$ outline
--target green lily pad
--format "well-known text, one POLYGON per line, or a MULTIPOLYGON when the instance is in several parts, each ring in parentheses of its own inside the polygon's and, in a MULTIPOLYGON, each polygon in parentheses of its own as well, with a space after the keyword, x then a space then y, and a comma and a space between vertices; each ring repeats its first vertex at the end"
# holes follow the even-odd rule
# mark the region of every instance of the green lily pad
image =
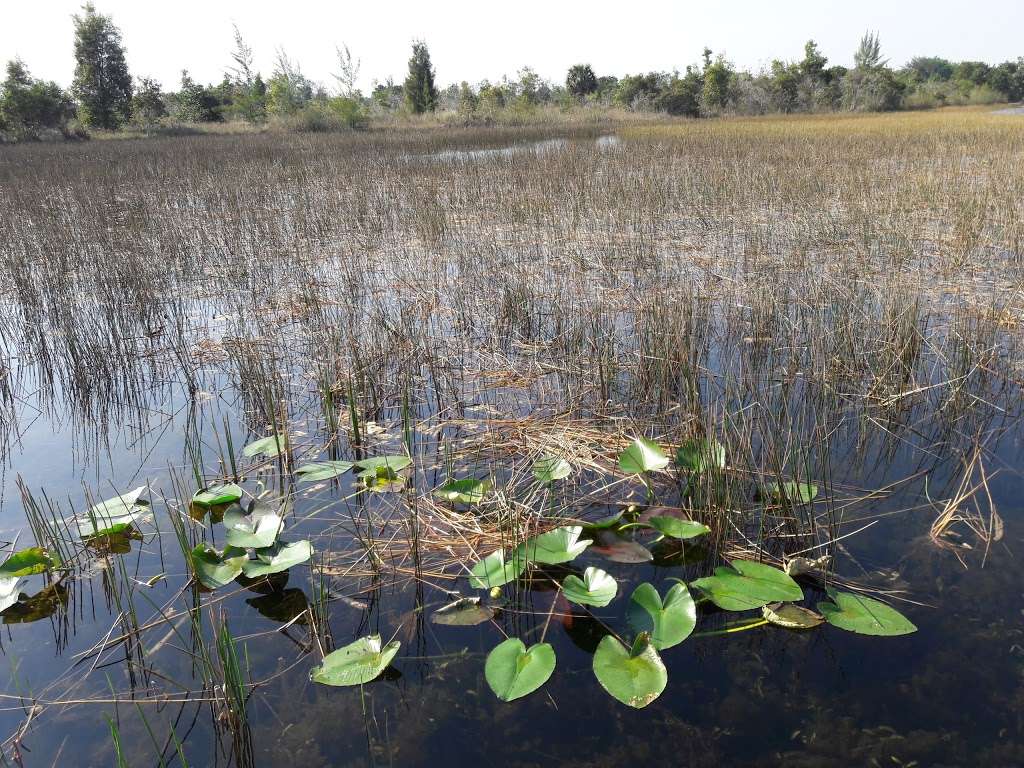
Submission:
POLYGON ((574 574, 569 575, 562 581, 562 591, 567 600, 576 604, 603 607, 609 604, 617 593, 617 582, 610 574, 596 567, 588 567, 584 572, 584 576, 582 580, 574 574))
POLYGON ((775 484, 770 490, 771 497, 778 502, 803 503, 809 503, 818 495, 818 486, 814 484, 801 483, 793 481, 784 481, 775 484))
POLYGON ((408 456, 400 455, 370 457, 353 462, 355 467, 360 471, 360 475, 367 474, 375 474, 378 469, 384 468, 396 473, 411 465, 412 461, 408 456))
POLYGON ((697 617, 696 605, 685 584, 678 583, 669 590, 663 602, 656 588, 651 583, 643 583, 636 588, 631 596, 628 612, 629 622, 637 632, 649 632, 650 642, 656 649, 661 650, 680 644, 691 634, 696 625, 697 617))
POLYGON ((31 547, 15 553, 6 559, 0 567, 0 577, 16 577, 27 576, 42 573, 55 566, 55 561, 46 551, 39 547, 31 547))
POLYGON ((527 562, 523 548, 518 546, 506 561, 504 550, 498 550, 492 553, 477 563, 472 567, 469 582, 471 587, 477 589, 488 589, 501 586, 518 578, 525 570, 527 562))
POLYGON ((339 460, 333 460, 304 464, 296 469, 295 473, 301 482, 313 482, 331 479, 346 473, 354 467, 354 462, 339 460))
POLYGON ((549 484, 557 480, 563 479, 571 475, 572 471, 572 466, 563 458, 556 456, 544 455, 534 463, 532 470, 534 476, 540 483, 549 484))
POLYGON ((274 545, 255 551, 256 559, 247 559, 242 564, 242 571, 247 578, 255 578, 284 571, 294 566, 307 562, 313 556, 313 549, 311 543, 307 540, 302 540, 289 543, 279 541, 274 545))
POLYGON ((902 614, 890 606, 875 599, 852 593, 829 589, 828 594, 832 601, 818 603, 817 607, 827 622, 841 629, 860 634, 878 636, 898 636, 916 632, 918 628, 902 614))
POLYGON ((242 549, 227 547, 221 554, 207 544, 203 543, 196 546, 191 552, 190 557, 196 577, 201 584, 208 589, 217 589, 235 580, 242 572, 243 564, 247 558, 246 552, 242 549))
POLYGON ((283 522, 281 517, 273 513, 247 517, 240 508, 236 506, 225 513, 223 521, 226 533, 226 541, 229 546, 245 549, 250 548, 260 549, 268 547, 273 544, 282 528, 283 522))
POLYGON ((232 503, 240 500, 243 494, 242 489, 236 484, 221 485, 209 487, 196 492, 191 499, 193 503, 203 507, 209 507, 232 503))
POLYGON ((359 480, 366 489, 375 492, 398 492, 404 488, 404 478, 387 466, 383 465, 360 471, 357 476, 359 480))
POLYGON ((726 465, 726 456, 725 447, 712 438, 689 440, 681 446, 676 453, 675 462, 677 466, 695 473, 701 473, 713 469, 723 469, 726 465))
POLYGON ((489 653, 485 665, 485 677, 488 684, 497 697, 502 701, 507 702, 523 697, 539 689, 550 677, 554 670, 556 663, 555 651, 549 643, 538 643, 527 649, 521 639, 512 637, 502 642, 489 653))
POLYGON ((773 603, 762 607, 762 613, 765 620, 772 624, 786 628, 803 630, 815 628, 826 621, 823 616, 807 608, 789 603, 773 603))
POLYGON ((470 504, 475 504, 482 501, 491 484, 489 480, 479 480, 472 478, 464 478, 466 479, 450 480, 433 492, 435 496, 451 503, 470 504))
POLYGON ((795 602, 803 599, 802 588, 782 570, 764 564, 742 560, 734 560, 729 567, 717 567, 714 575, 692 581, 691 585, 707 595, 715 605, 724 610, 737 611, 756 609, 773 602, 795 602))
POLYGON ((709 533, 711 528, 701 523, 690 520, 683 520, 675 517, 657 516, 648 519, 646 524, 657 530, 665 536, 681 540, 690 539, 709 533))
POLYGON ((555 529, 528 540, 524 546, 528 561, 546 564, 558 564, 572 561, 591 544, 590 540, 578 541, 582 531, 582 526, 568 526, 555 529))
POLYGON ((311 670, 310 679, 314 682, 334 686, 349 686, 367 683, 378 677, 391 662, 399 650, 401 645, 399 641, 393 641, 383 646, 379 635, 371 635, 362 638, 325 656, 321 665, 311 670))
POLYGON ((102 502, 93 506, 83 515, 79 516, 75 520, 80 536, 84 538, 94 535, 106 533, 118 526, 133 523, 150 511, 148 502, 140 501, 140 496, 147 490, 144 485, 117 497, 102 502))
POLYGON ((494 618, 495 612, 493 608, 481 604, 480 597, 467 597, 458 599, 434 612, 431 616, 431 621, 436 624, 454 626, 472 626, 480 624, 494 618))
POLYGON ((622 471, 631 474, 640 474, 663 469, 669 464, 669 459, 661 448, 654 442, 642 437, 637 437, 629 447, 621 453, 618 459, 619 466, 622 471))
POLYGON ((619 640, 607 634, 599 644, 593 658, 593 671, 600 685, 613 697, 626 705, 639 709, 648 705, 662 693, 667 684, 667 671, 658 653, 646 633, 641 633, 631 649, 626 648, 619 640))
POLYGON ((266 458, 273 458, 279 455, 287 449, 287 436, 272 435, 254 441, 246 445, 243 449, 243 456, 250 458, 257 456, 262 456, 266 458))
POLYGON ((599 519, 595 521, 586 523, 584 527, 589 529, 600 530, 611 528, 617 526, 621 521, 624 515, 624 509, 618 512, 613 514, 599 519))

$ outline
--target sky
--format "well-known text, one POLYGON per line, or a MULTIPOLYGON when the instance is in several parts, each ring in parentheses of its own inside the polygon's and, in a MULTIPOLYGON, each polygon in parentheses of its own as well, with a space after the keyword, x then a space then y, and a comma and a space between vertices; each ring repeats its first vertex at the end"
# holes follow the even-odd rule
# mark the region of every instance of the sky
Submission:
MULTIPOLYGON (((897 67, 916 55, 939 55, 954 60, 972 59, 996 63, 1024 55, 1024 0, 775 0, 684 1, 650 0, 518 0, 507 2, 426 0, 393 2, 282 0, 94 0, 97 10, 112 17, 121 30, 132 75, 154 77, 168 88, 177 87, 183 67, 197 80, 217 83, 231 64, 232 24, 237 24, 254 52, 256 68, 269 75, 277 50, 283 47, 310 79, 332 87, 337 45, 346 44, 361 62, 360 86, 367 93, 373 81, 403 80, 412 40, 423 39, 428 45, 439 83, 496 81, 528 65, 545 78, 560 82, 571 64, 589 62, 598 75, 679 69, 698 61, 705 45, 742 68, 756 70, 775 59, 800 60, 804 43, 812 37, 832 63, 849 66, 859 38, 867 29, 879 31, 884 55, 897 67)), ((73 71, 71 15, 80 9, 81 0, 0 0, 0 61, 21 56, 33 75, 69 86, 73 71)))

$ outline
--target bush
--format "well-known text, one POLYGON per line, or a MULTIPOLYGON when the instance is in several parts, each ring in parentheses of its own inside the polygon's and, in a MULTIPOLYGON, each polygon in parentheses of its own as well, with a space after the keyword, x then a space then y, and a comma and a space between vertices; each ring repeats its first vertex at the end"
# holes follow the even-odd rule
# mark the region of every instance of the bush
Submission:
POLYGON ((357 101, 344 97, 338 97, 323 101, 314 101, 288 115, 278 117, 274 122, 285 130, 302 133, 319 133, 349 131, 365 127, 368 119, 362 107, 357 101))

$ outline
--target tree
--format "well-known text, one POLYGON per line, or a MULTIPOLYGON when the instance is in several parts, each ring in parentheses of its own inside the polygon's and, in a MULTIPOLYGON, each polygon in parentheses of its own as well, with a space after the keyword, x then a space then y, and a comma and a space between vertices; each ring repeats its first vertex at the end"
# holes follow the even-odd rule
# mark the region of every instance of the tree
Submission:
POLYGON ((577 64, 569 68, 566 79, 566 88, 570 94, 576 98, 581 100, 588 95, 595 93, 598 89, 598 80, 590 64, 577 64))
POLYGON ((802 74, 813 79, 820 79, 828 62, 828 60, 820 51, 815 40, 809 40, 805 45, 804 51, 805 51, 804 59, 799 63, 799 69, 802 74))
POLYGON ((75 34, 74 53, 76 64, 72 89, 80 104, 79 116, 84 124, 101 128, 115 130, 131 117, 132 81, 126 62, 120 32, 109 16, 98 14, 91 2, 83 5, 83 14, 73 16, 75 34))
POLYGON ((221 118, 219 110, 220 103, 210 89, 194 81, 190 76, 187 70, 182 70, 181 87, 176 97, 176 119, 186 122, 218 122, 221 118))
POLYGON ((914 58, 906 65, 905 70, 917 80, 923 82, 931 80, 948 81, 953 75, 953 66, 951 62, 941 57, 927 56, 919 56, 914 58))
POLYGON ((675 73, 654 100, 654 108, 675 116, 700 117, 700 102, 702 86, 702 77, 694 68, 688 67, 685 76, 680 77, 675 73))
POLYGON ((134 121, 146 127, 151 127, 168 114, 165 102, 162 95, 161 84, 153 78, 140 78, 134 93, 132 103, 132 115, 134 121))
POLYGON ((234 77, 234 82, 242 86, 251 87, 254 81, 253 62, 253 53, 251 47, 247 45, 237 25, 233 25, 235 48, 231 55, 234 65, 229 71, 234 77))
POLYGON ((267 113, 279 116, 291 115, 300 110, 312 100, 314 93, 313 84, 302 73, 297 63, 290 59, 284 49, 279 49, 274 71, 267 87, 267 113))
POLYGON ((74 113, 74 107, 70 99, 56 83, 33 79, 22 61, 15 59, 7 63, 5 80, 0 85, 0 129, 16 140, 37 139, 42 130, 47 129, 65 131, 67 123, 74 113))
POLYGON ((706 112, 712 113, 725 108, 728 102, 730 86, 734 73, 732 65, 720 54, 713 63, 706 64, 703 75, 703 85, 702 104, 706 112))
POLYGON ((426 44, 421 41, 415 41, 412 46, 412 54, 408 63, 408 74, 404 83, 403 90, 404 99, 407 106, 413 113, 419 114, 436 109, 437 91, 434 81, 434 72, 426 44))
POLYGON ((855 68, 863 70, 869 70, 883 67, 887 64, 887 60, 882 58, 881 53, 879 33, 868 31, 862 38, 857 50, 854 55, 855 68))
POLYGON ((339 71, 333 75, 338 82, 341 91, 340 95, 352 99, 362 98, 357 86, 361 64, 360 59, 354 59, 346 43, 336 49, 339 71))

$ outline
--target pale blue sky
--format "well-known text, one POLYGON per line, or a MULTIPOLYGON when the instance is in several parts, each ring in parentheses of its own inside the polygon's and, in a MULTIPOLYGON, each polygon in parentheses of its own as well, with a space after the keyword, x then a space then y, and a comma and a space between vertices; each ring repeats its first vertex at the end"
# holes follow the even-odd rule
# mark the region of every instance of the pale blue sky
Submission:
MULTIPOLYGON (((679 68, 698 60, 705 44, 745 68, 758 68, 774 58, 799 59, 804 41, 813 37, 833 63, 849 65, 858 39, 867 28, 880 32, 884 54, 897 66, 915 55, 941 55, 951 59, 977 59, 995 62, 1024 56, 1024 0, 785 0, 675 1, 619 0, 612 2, 565 0, 373 2, 282 0, 94 0, 99 11, 112 15, 123 33, 130 68, 135 75, 155 76, 167 86, 176 86, 182 68, 187 67, 197 80, 217 81, 229 65, 233 22, 237 22, 255 52, 257 68, 269 74, 277 46, 283 46, 310 78, 331 85, 335 45, 345 41, 362 62, 361 83, 365 91, 373 79, 402 78, 412 38, 422 38, 429 44, 439 82, 495 80, 528 64, 545 77, 561 81, 568 65, 589 61, 599 75, 679 68)), ((0 0, 0 60, 20 55, 35 76, 69 84, 73 68, 71 15, 81 6, 80 0, 37 0, 31 3, 0 0)))

